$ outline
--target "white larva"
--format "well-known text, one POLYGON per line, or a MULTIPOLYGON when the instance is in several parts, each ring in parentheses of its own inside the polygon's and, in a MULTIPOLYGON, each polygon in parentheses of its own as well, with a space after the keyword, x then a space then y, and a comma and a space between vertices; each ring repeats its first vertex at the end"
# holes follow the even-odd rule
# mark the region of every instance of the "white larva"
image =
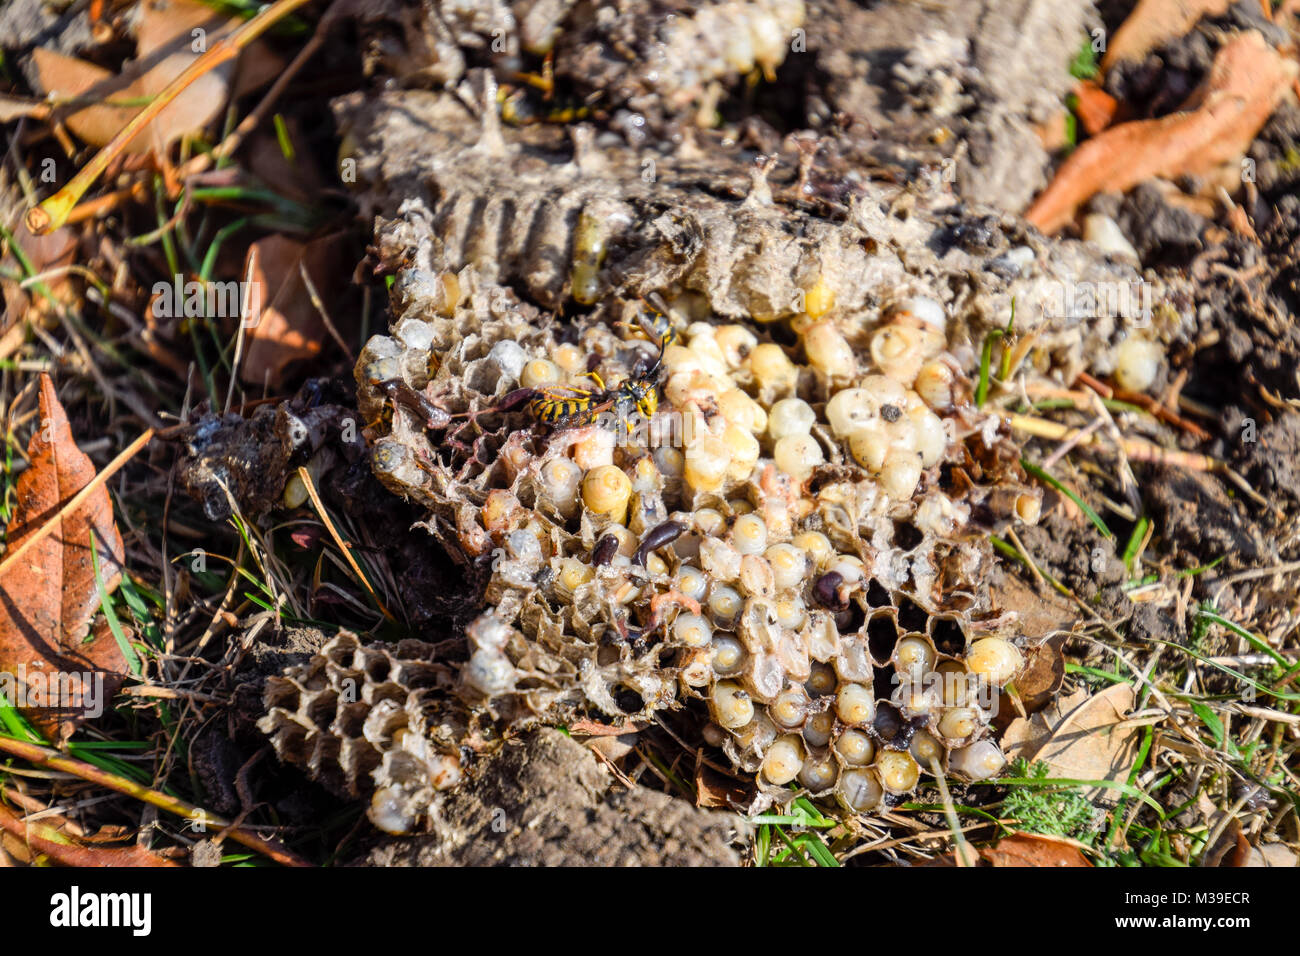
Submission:
POLYGON ((744 600, 737 590, 729 586, 723 585, 716 585, 712 588, 708 601, 708 609, 716 625, 723 627, 728 627, 735 622, 744 606, 744 600))
POLYGON ((949 756, 949 770, 972 781, 983 780, 994 776, 1005 766, 1006 760, 996 744, 984 739, 965 747, 952 750, 949 756))
POLYGON ((711 643, 712 635, 712 626, 703 616, 690 613, 683 613, 678 615, 673 624, 673 636, 680 643, 688 647, 699 648, 707 646, 711 643))
POLYGON ((1009 642, 1000 638, 986 637, 973 642, 967 654, 966 665, 969 672, 979 676, 998 686, 1003 685, 1014 677, 1021 665, 1023 659, 1019 650, 1009 642))
POLYGON ((782 691, 771 703, 768 708, 769 715, 775 723, 784 728, 793 729, 802 725, 807 715, 808 701, 806 695, 801 687, 795 685, 782 691))
POLYGON ((861 388, 846 388, 835 393, 826 404, 825 415, 832 432, 838 438, 843 439, 877 421, 879 413, 879 406, 871 392, 861 388))
POLYGON ((712 666, 715 673, 722 677, 733 676, 741 672, 745 663, 746 655, 743 647, 737 639, 730 635, 723 634, 712 637, 712 666))
POLYGON ((802 732, 805 740, 809 746, 822 747, 829 743, 835 726, 834 714, 824 711, 810 716, 805 723, 802 732))
POLYGON ((915 759, 907 752, 888 750, 884 750, 877 755, 875 768, 884 789, 892 793, 905 793, 914 789, 919 781, 920 769, 915 759))
POLYGON ((835 739, 834 748, 847 766, 853 767, 868 766, 875 756, 875 745, 871 738, 864 732, 853 729, 846 729, 835 739))
POLYGON ((776 442, 773 455, 776 467, 797 481, 805 481, 815 468, 824 463, 825 455, 821 445, 808 433, 798 435, 787 435, 776 442))
POLYGON ((834 759, 826 754, 815 756, 810 754, 804 758, 803 765, 798 777, 799 783, 813 794, 819 794, 834 785, 839 771, 834 759))
POLYGON ((757 555, 762 553, 767 546, 768 536, 768 528, 763 518, 756 513, 742 515, 735 519, 732 531, 732 544, 741 555, 757 555))
POLYGON ((871 769, 855 769, 844 771, 836 788, 836 794, 849 809, 856 812, 867 812, 876 808, 880 803, 883 796, 883 791, 879 782, 871 769))
POLYGON ((1115 382, 1122 388, 1136 392, 1143 392, 1150 388, 1157 377, 1164 354, 1164 349, 1156 342, 1130 335, 1119 346, 1116 353, 1115 382))
POLYGON ((787 398, 778 401, 769 409, 768 428, 768 435, 774 442, 788 435, 807 435, 816 421, 816 414, 808 403, 798 398, 787 398))
POLYGON ((728 729, 740 728, 749 723, 754 717, 754 704, 749 694, 740 685, 730 681, 721 681, 714 686, 710 698, 714 720, 721 726, 728 729))
POLYGON ((875 700, 871 688, 858 683, 847 683, 840 686, 836 698, 836 715, 847 725, 864 725, 871 723, 875 713, 875 700))
POLYGON ((804 580, 809 568, 805 553, 791 543, 780 543, 768 547, 764 554, 771 568, 775 586, 780 590, 796 587, 804 580))
POLYGON ((762 774, 768 782, 779 786, 787 784, 794 779, 802 768, 804 755, 802 739, 797 735, 791 734, 779 738, 769 747, 762 764, 762 774))

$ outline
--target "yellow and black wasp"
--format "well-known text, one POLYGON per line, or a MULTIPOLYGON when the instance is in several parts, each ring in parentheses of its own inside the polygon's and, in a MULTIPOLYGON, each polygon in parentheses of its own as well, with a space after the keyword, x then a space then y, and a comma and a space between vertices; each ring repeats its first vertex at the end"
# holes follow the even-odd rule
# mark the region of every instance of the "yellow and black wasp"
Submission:
POLYGON ((515 72, 514 80, 524 85, 517 88, 504 83, 499 86, 497 96, 502 120, 512 126, 523 126, 542 123, 569 125, 593 117, 594 112, 590 104, 557 94, 554 72, 554 55, 552 50, 545 55, 540 73, 515 72))
POLYGON ((652 307, 637 318, 641 333, 659 344, 659 352, 653 363, 640 361, 630 377, 612 388, 607 387, 596 371, 587 373, 598 386, 594 389, 571 386, 555 386, 536 389, 529 403, 530 412, 537 421, 557 427, 568 427, 595 423, 603 413, 611 413, 631 431, 630 416, 635 409, 649 421, 657 412, 658 394, 657 390, 664 351, 676 338, 676 332, 664 313, 652 307))
POLYGON ((661 352, 677 340, 677 331, 668 315, 668 307, 660 295, 652 292, 642 299, 643 308, 639 311, 635 323, 620 322, 616 324, 627 332, 629 336, 648 339, 658 344, 661 352))
POLYGON ((631 377, 612 388, 607 387, 597 372, 587 373, 596 384, 595 390, 574 386, 552 386, 535 389, 528 406, 531 413, 538 422, 558 427, 566 427, 593 424, 604 414, 611 413, 631 430, 630 414, 635 410, 650 420, 656 412, 658 399, 657 386, 661 363, 657 359, 652 365, 641 364, 631 377))

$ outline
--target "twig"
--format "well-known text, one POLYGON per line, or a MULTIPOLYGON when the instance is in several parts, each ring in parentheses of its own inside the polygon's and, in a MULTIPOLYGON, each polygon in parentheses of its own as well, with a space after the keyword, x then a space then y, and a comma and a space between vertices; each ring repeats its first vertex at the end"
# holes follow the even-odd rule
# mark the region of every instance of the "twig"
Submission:
MULTIPOLYGON (((230 379, 223 414, 229 414, 234 391, 239 375, 246 330, 249 325, 248 314, 251 304, 254 268, 258 257, 258 248, 256 244, 250 246, 248 267, 246 271, 236 339, 235 353, 232 362, 230 379)), ((257 295, 258 315, 257 322, 261 317, 261 294, 257 295)))
POLYGON ((73 842, 53 827, 35 821, 30 817, 22 819, 0 805, 0 828, 21 840, 32 850, 62 864, 75 867, 117 865, 138 865, 176 868, 179 864, 146 850, 142 853, 133 848, 88 846, 73 842))
POLYGON ((1054 464, 1071 451, 1075 447, 1102 426, 1104 420, 1099 416, 1067 440, 1059 444, 1043 462, 1041 468, 1050 469, 1054 464))
POLYGON ((344 542, 323 505, 310 474, 305 467, 299 466, 298 474, 305 487, 312 502, 323 522, 354 573, 372 597, 381 613, 391 622, 395 620, 355 560, 348 545, 344 542))
MULTIPOLYGON (((0 737, 0 750, 35 764, 64 772, 134 798, 188 820, 219 829, 230 826, 225 820, 199 807, 159 791, 146 787, 73 758, 64 756, 54 749, 31 743, 0 737)), ((264 854, 284 866, 310 866, 310 864, 276 841, 263 838, 241 827, 229 830, 229 836, 241 844, 264 854)))
POLYGON ((328 312, 311 278, 304 261, 300 259, 298 263, 299 272, 311 302, 321 317, 329 333, 352 365, 356 363, 356 356, 341 335, 328 312))
POLYGON ((964 837, 956 811, 948 789, 944 772, 937 758, 931 758, 930 768, 938 787, 946 818, 955 843, 954 858, 958 867, 966 868, 977 865, 979 854, 972 848, 964 837))
POLYGON ((27 213, 26 220, 29 230, 35 234, 46 234, 64 224, 72 210, 85 193, 99 178, 115 158, 182 92, 198 79, 220 65, 235 58, 258 37, 284 17, 307 4, 311 0, 278 0, 271 6, 263 9, 228 35, 217 40, 208 51, 192 63, 134 116, 63 188, 27 213))
MULTIPOLYGON (((1195 471, 1222 474, 1258 504, 1273 510, 1271 505, 1225 462, 1206 455, 1166 449, 1148 442, 1120 437, 1123 452, 1132 460, 1195 471)), ((1014 430, 1052 440, 1066 440, 1074 436, 1078 429, 1038 417, 998 411, 999 416, 1014 430)), ((1092 435, 1079 441, 1080 445, 1097 445, 1097 435, 1092 435)))
POLYGON ((339 11, 341 0, 335 0, 318 22, 315 32, 273 84, 260 102, 246 118, 209 153, 202 153, 192 159, 181 168, 179 175, 183 178, 205 170, 212 162, 227 158, 236 151, 243 141, 265 118, 289 84, 321 46, 339 11))

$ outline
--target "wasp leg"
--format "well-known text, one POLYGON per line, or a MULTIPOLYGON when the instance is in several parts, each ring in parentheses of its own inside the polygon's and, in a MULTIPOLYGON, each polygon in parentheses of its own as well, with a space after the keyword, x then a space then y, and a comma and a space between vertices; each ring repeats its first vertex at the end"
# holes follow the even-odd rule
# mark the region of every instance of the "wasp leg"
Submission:
POLYGON ((520 388, 507 393, 497 404, 488 407, 459 414, 452 417, 466 417, 467 421, 461 424, 448 438, 455 439, 467 428, 472 427, 481 433, 477 420, 478 416, 493 413, 507 414, 518 410, 537 395, 537 390, 530 388, 520 388))

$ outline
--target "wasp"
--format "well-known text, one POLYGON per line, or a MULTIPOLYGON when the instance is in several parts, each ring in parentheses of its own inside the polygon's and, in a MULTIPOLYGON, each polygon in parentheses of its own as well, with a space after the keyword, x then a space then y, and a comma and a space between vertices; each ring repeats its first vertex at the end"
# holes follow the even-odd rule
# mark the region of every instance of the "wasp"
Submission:
POLYGON ((498 89, 497 97, 502 120, 513 126, 524 126, 539 123, 570 124, 593 117, 593 111, 590 106, 573 98, 557 97, 554 69, 554 55, 552 50, 545 55, 540 73, 514 72, 514 79, 525 86, 517 89, 503 83, 498 89), (536 102, 539 94, 541 103, 536 102))
POLYGON ((557 386, 538 389, 529 404, 530 413, 540 422, 559 427, 567 427, 592 424, 603 414, 612 411, 615 416, 626 421, 635 409, 649 420, 656 413, 658 397, 657 390, 660 362, 656 360, 651 366, 638 368, 631 377, 612 388, 607 387, 597 372, 588 373, 598 388, 590 389, 572 386, 557 386))
POLYGON ((648 420, 653 418, 657 410, 658 396, 657 388, 661 370, 664 350, 676 335, 671 326, 665 323, 666 333, 659 335, 659 354, 652 363, 643 360, 638 363, 630 377, 612 388, 606 386, 598 373, 593 371, 586 374, 597 384, 594 389, 571 386, 558 386, 537 389, 529 404, 530 412, 537 421, 559 427, 566 427, 592 424, 603 414, 611 411, 631 429, 630 414, 637 410, 648 420))
POLYGON ((635 324, 624 322, 616 323, 632 337, 644 338, 659 344, 661 356, 665 348, 678 340, 677 330, 668 316, 667 305, 657 293, 651 293, 641 301, 644 308, 638 312, 635 324))

